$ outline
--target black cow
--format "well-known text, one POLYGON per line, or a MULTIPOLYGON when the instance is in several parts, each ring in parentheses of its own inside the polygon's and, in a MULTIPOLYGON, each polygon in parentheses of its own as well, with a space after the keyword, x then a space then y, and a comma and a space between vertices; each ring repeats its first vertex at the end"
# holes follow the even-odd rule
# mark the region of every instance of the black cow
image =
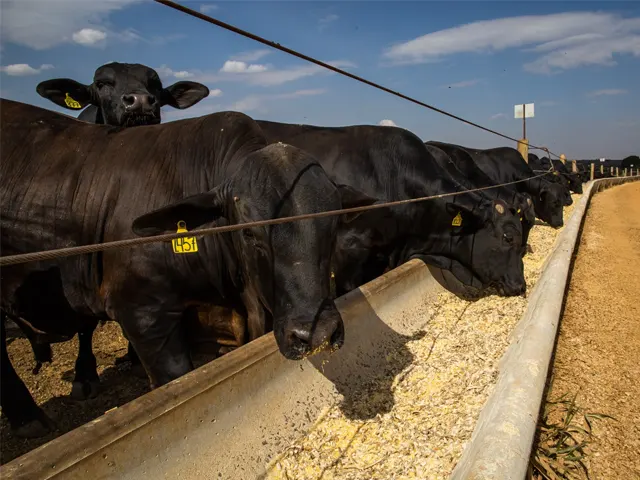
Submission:
POLYGON ((527 193, 532 197, 536 216, 555 228, 563 227, 563 206, 568 190, 561 185, 545 179, 553 175, 542 176, 538 173, 534 172, 516 149, 509 147, 501 147, 483 150, 456 145, 452 145, 452 148, 456 147, 467 151, 471 156, 476 164, 496 183, 505 183, 517 181, 514 185, 520 192, 527 193), (532 179, 527 181, 521 180, 532 179))
POLYGON ((584 183, 589 181, 590 179, 590 164, 581 161, 576 163, 580 180, 584 183))
MULTIPOLYGON (((451 175, 452 179, 468 189, 493 186, 495 182, 478 167, 467 152, 459 148, 453 148, 450 144, 434 141, 425 142, 425 144, 439 165, 451 175)), ((495 187, 484 191, 485 194, 494 198, 498 198, 516 206, 523 225, 523 246, 530 248, 527 243, 529 233, 535 222, 535 213, 531 196, 526 193, 521 193, 512 185, 495 187)))
MULTIPOLYGON (((335 256, 335 279, 337 294, 351 290, 383 273, 386 268, 393 268, 413 258, 419 258, 430 265, 452 272, 459 282, 456 293, 467 298, 475 298, 497 291, 502 295, 521 295, 525 290, 522 257, 522 226, 513 206, 479 193, 464 193, 456 196, 377 210, 361 215, 357 223, 364 231, 346 231, 339 235, 335 256)), ((466 190, 450 180, 418 137, 402 128, 373 126, 323 127, 256 121, 271 142, 284 141, 307 151, 317 158, 335 182, 349 185, 371 197, 385 202, 466 190)))
MULTIPOLYGON (((95 69, 93 84, 85 85, 71 79, 53 79, 42 82, 35 88, 39 95, 64 108, 75 110, 85 108, 77 118, 85 122, 125 127, 157 124, 161 122, 161 107, 167 105, 181 109, 189 108, 208 96, 209 88, 197 82, 181 81, 164 88, 157 72, 146 65, 113 62, 95 69)), ((79 341, 79 352, 76 363, 72 392, 72 396, 79 399, 96 396, 99 383, 96 360, 92 350, 92 336, 98 320, 81 317, 68 307, 65 299, 50 295, 46 300, 34 305, 29 302, 21 302, 25 309, 17 315, 8 314, 27 336, 33 349, 36 365, 34 371, 38 371, 42 363, 52 361, 51 336, 37 332, 26 318, 34 319, 41 314, 45 314, 51 309, 60 312, 61 316, 57 324, 62 334, 56 335, 57 341, 64 341, 77 332, 79 341)), ((55 272, 46 271, 32 276, 29 283, 36 284, 56 283, 55 272)), ((135 363, 135 353, 129 343, 128 354, 115 362, 120 363, 131 358, 135 363)), ((21 291, 31 292, 34 285, 26 285, 21 291)), ((53 293, 57 288, 53 287, 48 290, 53 293)), ((133 369, 139 374, 139 369, 133 369)))
MULTIPOLYGON (((85 123, 47 110, 1 98, 2 150, 0 200, 3 207, 0 218, 2 254, 6 255, 129 238, 133 232, 143 236, 175 231, 181 220, 191 229, 350 207, 349 200, 342 200, 342 192, 356 204, 375 201, 347 187, 336 187, 313 157, 293 146, 268 145, 259 127, 245 114, 226 112, 166 124, 125 129, 85 123)), ((338 223, 358 220, 358 214, 345 218, 329 217, 197 238, 197 253, 174 255, 168 242, 2 267, 1 302, 5 312, 13 312, 17 293, 36 272, 53 271, 59 279, 59 290, 51 293, 57 298, 65 298, 76 313, 90 318, 117 319, 144 365, 154 388, 193 369, 180 320, 196 305, 228 305, 246 314, 250 326, 272 324, 279 349, 286 358, 299 359, 323 345, 339 348, 344 339, 342 320, 330 295, 330 260, 338 223)), ((2 342, 2 410, 21 435, 40 435, 49 427, 6 358, 6 343, 2 342)), ((39 330, 55 329, 56 311, 35 318, 39 330)), ((30 292, 33 303, 50 292, 30 292)))
MULTIPOLYGON (((562 175, 564 175, 568 182, 568 188, 573 192, 579 194, 583 193, 582 185, 582 181, 578 173, 572 171, 567 165, 563 163, 559 160, 552 160, 553 165, 556 170, 562 175)), ((545 159, 548 160, 548 157, 545 159)))
POLYGON ((128 127, 133 126, 156 124, 161 122, 161 107, 167 105, 179 109, 189 108, 208 96, 210 91, 206 86, 196 82, 180 81, 164 88, 156 71, 144 65, 113 62, 100 67, 95 71, 93 83, 87 86, 74 80, 66 78, 53 79, 41 82, 36 89, 38 94, 61 107, 76 111, 88 107, 80 113, 78 119, 86 122, 128 127))
POLYGON ((528 162, 534 172, 538 174, 549 170, 553 170, 553 176, 549 175, 544 178, 548 180, 562 185, 565 191, 565 206, 572 205, 571 191, 576 191, 576 193, 582 193, 582 186, 580 180, 575 175, 568 171, 562 162, 558 161, 552 161, 547 157, 539 158, 537 155, 529 153, 528 158, 528 162))

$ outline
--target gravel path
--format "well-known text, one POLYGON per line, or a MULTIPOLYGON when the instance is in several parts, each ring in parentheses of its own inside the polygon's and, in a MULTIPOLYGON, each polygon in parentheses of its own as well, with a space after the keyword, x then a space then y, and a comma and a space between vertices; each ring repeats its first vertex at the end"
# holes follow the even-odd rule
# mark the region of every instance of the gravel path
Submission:
POLYGON ((586 411, 611 415, 618 420, 594 420, 595 440, 587 450, 587 464, 591 480, 628 479, 640 479, 640 304, 637 278, 640 271, 640 181, 611 188, 595 195, 588 210, 572 273, 552 371, 551 385, 547 399, 554 400, 566 393, 572 396, 579 391, 576 403, 586 411))

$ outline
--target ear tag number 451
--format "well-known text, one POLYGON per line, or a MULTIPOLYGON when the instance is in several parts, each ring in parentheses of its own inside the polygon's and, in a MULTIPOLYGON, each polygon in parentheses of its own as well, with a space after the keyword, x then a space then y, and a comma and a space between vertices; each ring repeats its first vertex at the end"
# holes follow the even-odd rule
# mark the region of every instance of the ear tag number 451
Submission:
MULTIPOLYGON (((177 254, 190 253, 194 253, 198 251, 198 247, 196 237, 180 237, 182 238, 172 239, 173 252, 177 254)), ((186 227, 186 223, 183 221, 179 221, 177 225, 178 226, 177 233, 183 233, 188 231, 186 227)))

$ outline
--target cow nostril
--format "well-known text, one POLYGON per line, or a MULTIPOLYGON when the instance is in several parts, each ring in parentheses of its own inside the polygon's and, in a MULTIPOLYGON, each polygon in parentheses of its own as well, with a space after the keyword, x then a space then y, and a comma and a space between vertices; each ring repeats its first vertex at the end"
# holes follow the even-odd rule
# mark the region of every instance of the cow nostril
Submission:
POLYGON ((309 329, 297 327, 292 329, 291 333, 293 337, 308 347, 310 343, 311 339, 311 333, 309 329))
POLYGON ((135 103, 136 99, 134 95, 123 95, 121 98, 125 106, 128 107, 132 106, 135 103))

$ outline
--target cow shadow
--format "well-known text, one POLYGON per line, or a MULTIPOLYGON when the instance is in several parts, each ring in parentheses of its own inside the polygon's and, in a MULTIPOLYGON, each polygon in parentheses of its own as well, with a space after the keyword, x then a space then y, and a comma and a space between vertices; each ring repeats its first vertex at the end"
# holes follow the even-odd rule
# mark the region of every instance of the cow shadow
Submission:
POLYGON ((333 353, 321 352, 309 358, 309 362, 324 376, 333 383, 338 392, 343 396, 340 408, 345 417, 352 420, 367 420, 391 411, 394 405, 394 384, 396 377, 412 364, 414 357, 406 343, 422 338, 427 333, 423 331, 408 335, 397 332, 380 317, 360 290, 356 289, 343 296, 336 304, 347 319, 345 323, 345 343, 341 349, 333 353))

